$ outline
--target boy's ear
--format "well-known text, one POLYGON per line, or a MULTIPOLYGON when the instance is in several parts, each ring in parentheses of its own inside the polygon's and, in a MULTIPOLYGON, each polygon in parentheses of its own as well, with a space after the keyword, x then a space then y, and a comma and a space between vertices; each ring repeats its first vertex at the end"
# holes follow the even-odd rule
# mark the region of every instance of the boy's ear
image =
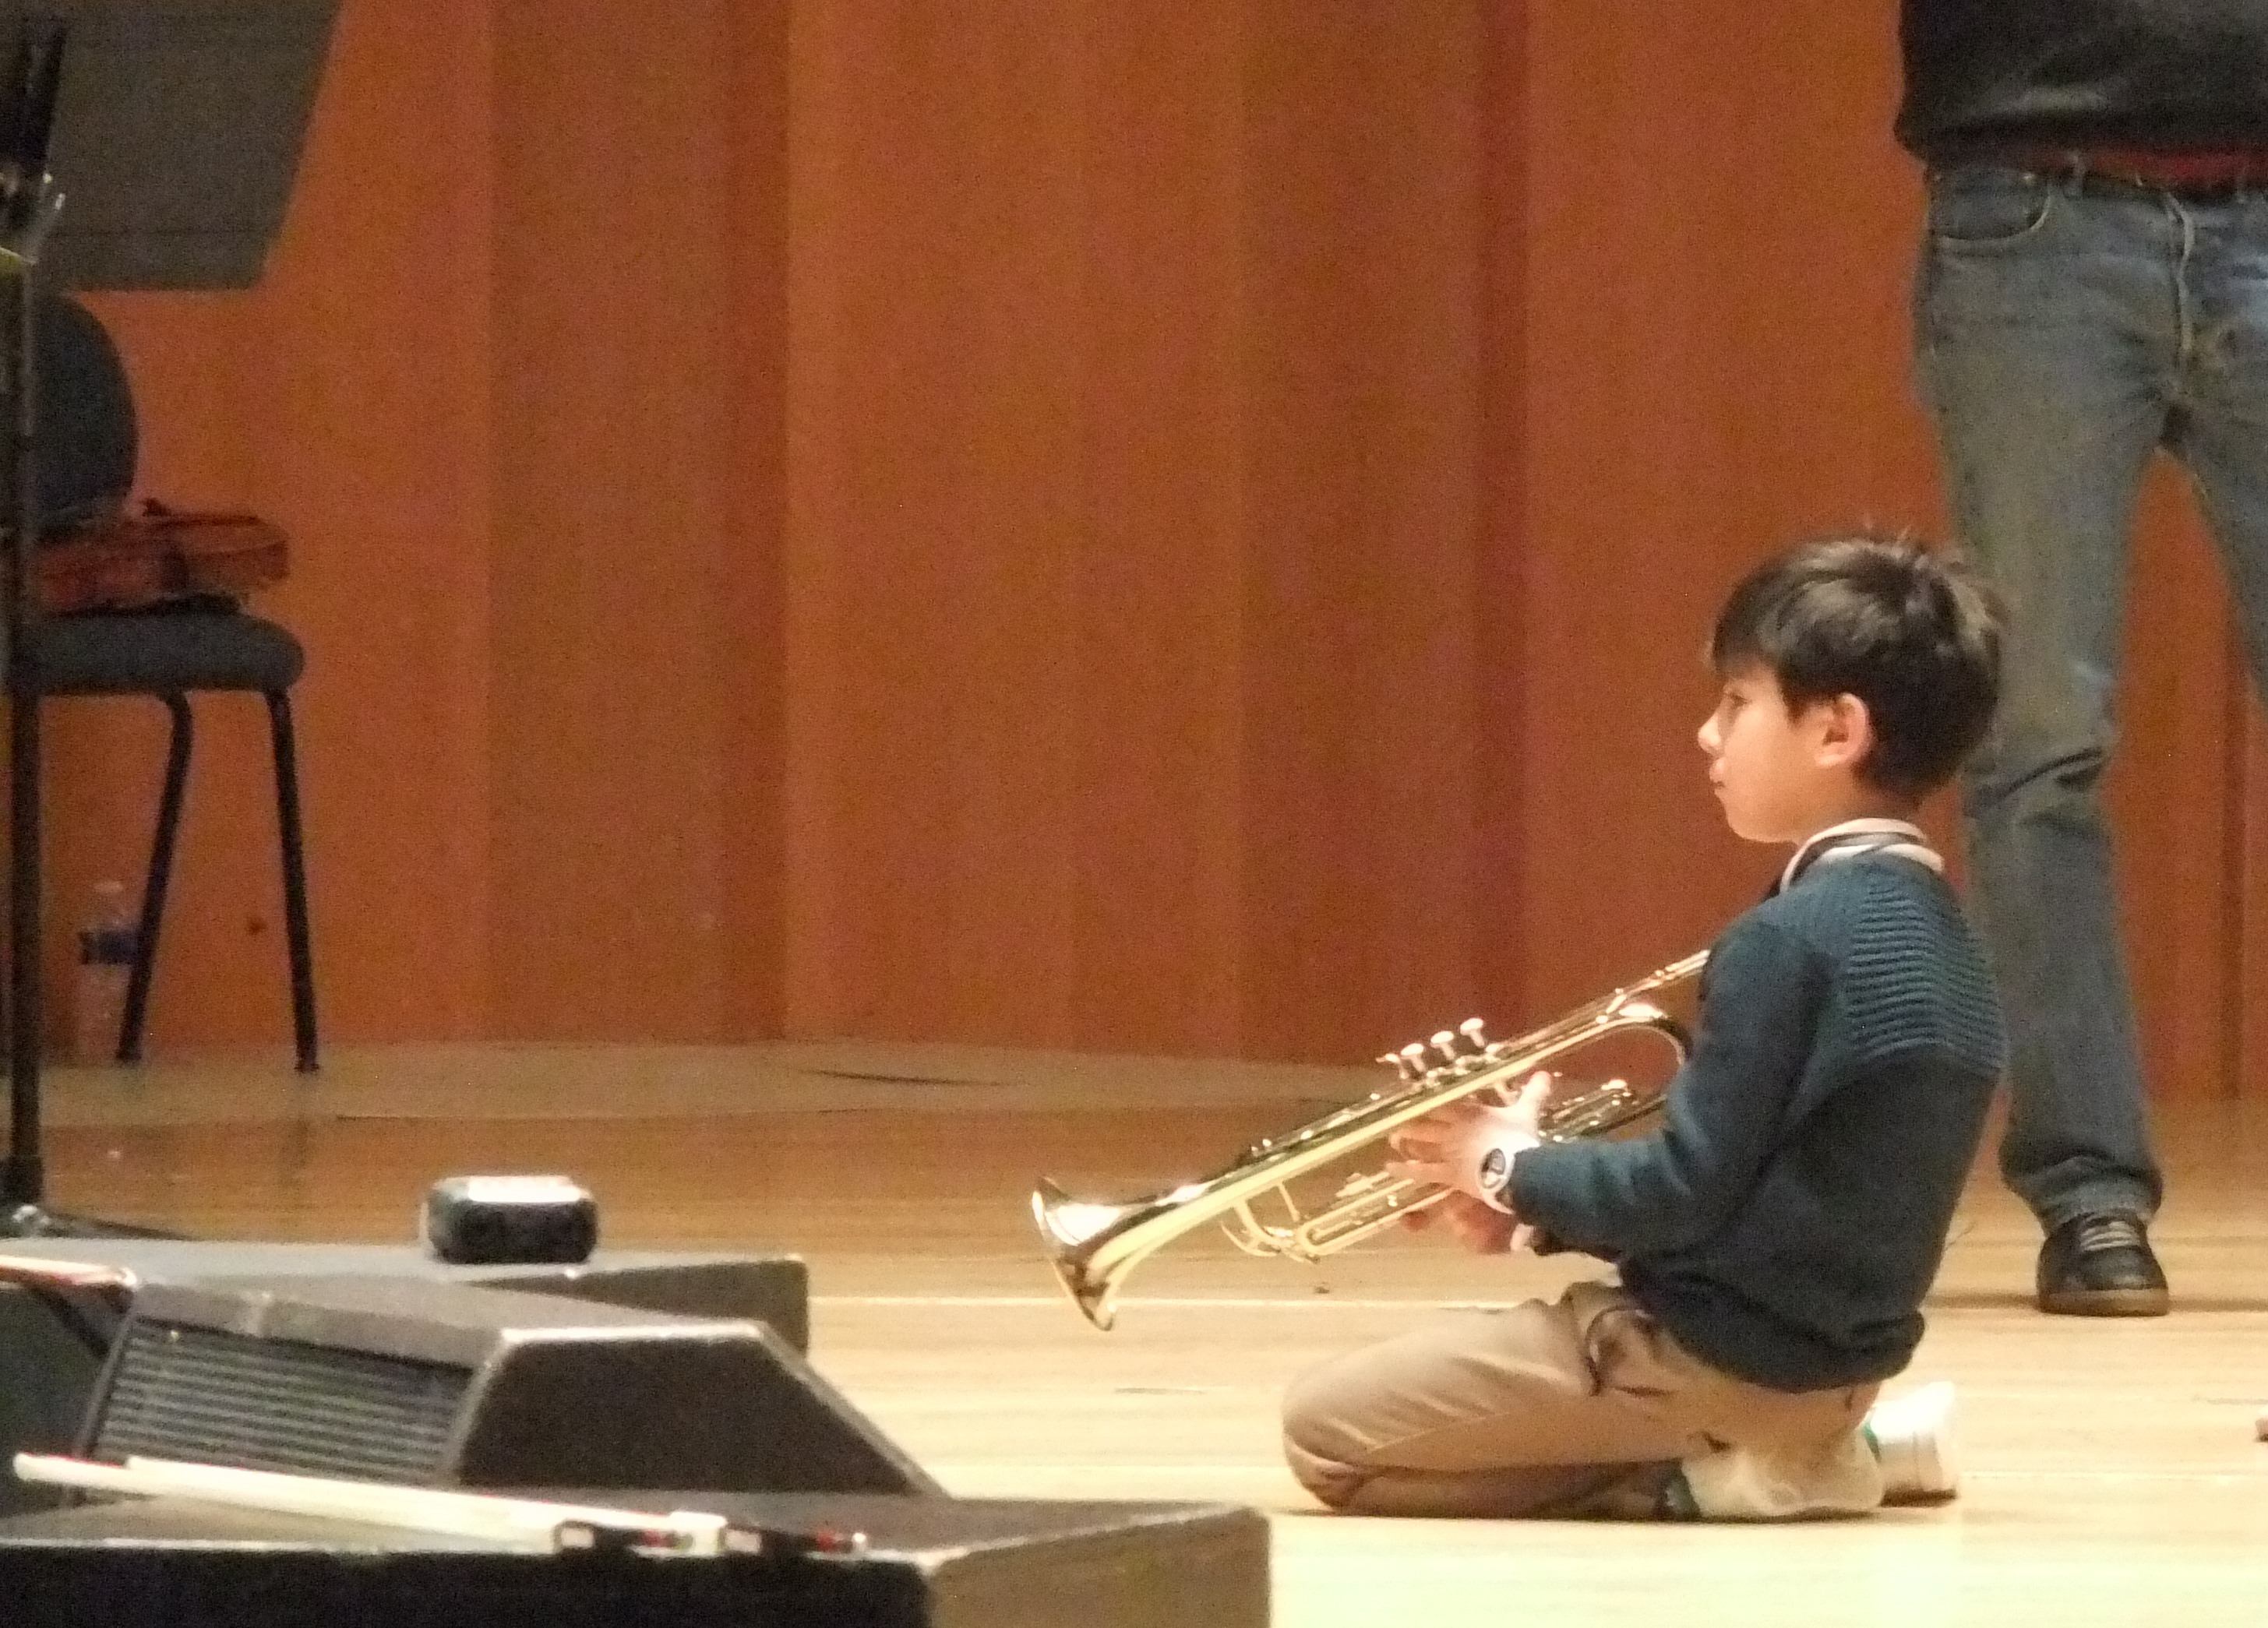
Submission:
POLYGON ((1815 704, 1815 757, 1821 766, 1846 769, 1855 772, 1870 753, 1874 740, 1871 715, 1864 700, 1846 691, 1815 704))

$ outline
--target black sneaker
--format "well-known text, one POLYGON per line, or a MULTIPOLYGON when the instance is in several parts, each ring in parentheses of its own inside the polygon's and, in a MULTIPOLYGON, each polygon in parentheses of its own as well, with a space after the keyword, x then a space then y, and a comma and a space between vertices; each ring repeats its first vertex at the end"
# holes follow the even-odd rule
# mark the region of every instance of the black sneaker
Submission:
POLYGON ((2108 1212, 2080 1215, 2056 1228, 2045 1240, 2038 1259, 2036 1304, 2043 1312, 2070 1315, 2116 1316, 2165 1315, 2170 1304, 2167 1282, 2148 1242, 2144 1221, 2131 1212, 2108 1212))

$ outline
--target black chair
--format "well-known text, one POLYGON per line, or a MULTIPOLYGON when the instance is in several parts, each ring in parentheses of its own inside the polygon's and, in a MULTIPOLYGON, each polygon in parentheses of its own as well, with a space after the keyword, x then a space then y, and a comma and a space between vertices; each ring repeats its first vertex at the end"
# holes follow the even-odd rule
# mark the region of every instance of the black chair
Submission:
MULTIPOLYGON (((164 702, 173 719, 166 767, 116 1056, 121 1063, 140 1061, 147 1003, 194 740, 190 694, 203 691, 256 692, 267 704, 272 740, 297 1067, 306 1072, 318 1068, 318 1045, 291 690, 306 665, 303 647, 288 630, 225 598, 202 596, 129 610, 77 612, 35 617, 21 655, 26 681, 38 697, 146 695, 164 702)), ((116 346, 92 312, 64 294, 42 295, 36 318, 39 386, 39 501, 46 535, 118 512, 134 486, 138 441, 130 388, 116 346)))

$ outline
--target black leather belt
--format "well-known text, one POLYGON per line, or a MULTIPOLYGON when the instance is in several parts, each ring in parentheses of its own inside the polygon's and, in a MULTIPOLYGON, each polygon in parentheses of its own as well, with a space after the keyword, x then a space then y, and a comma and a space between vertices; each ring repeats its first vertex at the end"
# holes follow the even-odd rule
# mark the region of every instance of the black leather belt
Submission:
POLYGON ((2099 181, 2194 196, 2216 196, 2250 190, 2268 190, 2268 149, 2168 151, 2108 145, 2058 146, 2041 144, 1995 149, 1967 156, 1971 161, 2004 165, 2051 180, 2080 184, 2099 181))

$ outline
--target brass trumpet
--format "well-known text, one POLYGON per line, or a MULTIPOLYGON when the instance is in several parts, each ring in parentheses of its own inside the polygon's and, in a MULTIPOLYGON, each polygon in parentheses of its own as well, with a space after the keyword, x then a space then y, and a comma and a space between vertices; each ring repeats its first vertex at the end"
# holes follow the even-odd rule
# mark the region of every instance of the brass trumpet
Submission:
MULTIPOLYGON (((1683 1064, 1691 1047, 1685 1028, 1646 997, 1690 981, 1700 972, 1706 952, 1687 956, 1512 1041, 1487 1041, 1478 1019, 1378 1059, 1396 1067, 1401 1082, 1283 1135, 1255 1143, 1222 1172, 1122 1204, 1076 1199, 1043 1178, 1032 1195, 1032 1207, 1049 1261, 1075 1305, 1100 1330, 1113 1326, 1116 1295, 1132 1270, 1156 1250, 1209 1220, 1217 1220, 1245 1252, 1312 1263, 1366 1240, 1441 1200, 1447 1192, 1380 1171, 1350 1178, 1328 1208, 1306 1216, 1293 1201, 1288 1183, 1459 1099, 1521 1079, 1575 1051, 1626 1030, 1660 1036, 1683 1064), (1263 1221, 1252 1206, 1273 1189, 1286 1217, 1280 1224, 1263 1221)), ((1650 1115, 1660 1107, 1660 1092, 1641 1093, 1617 1080, 1544 1108, 1538 1128, 1549 1140, 1602 1135, 1650 1115)))

